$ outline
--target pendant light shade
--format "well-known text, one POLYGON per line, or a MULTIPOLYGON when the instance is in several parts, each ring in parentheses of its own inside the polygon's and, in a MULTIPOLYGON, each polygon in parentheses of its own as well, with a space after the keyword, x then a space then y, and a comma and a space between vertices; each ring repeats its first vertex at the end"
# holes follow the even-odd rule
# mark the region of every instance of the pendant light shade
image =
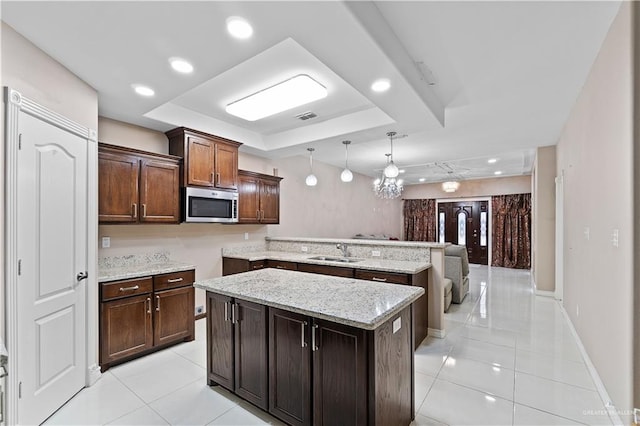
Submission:
POLYGON ((353 174, 348 167, 348 147, 350 143, 351 145, 351 141, 347 140, 346 140, 342 142, 345 146, 345 169, 342 171, 341 176, 341 181, 347 183, 347 182, 351 182, 353 179, 353 174))
POLYGON ((310 153, 310 174, 306 177, 305 182, 307 186, 316 186, 317 182, 317 178, 313 173, 312 167, 313 163, 312 162, 312 154, 315 149, 313 148, 307 148, 307 149, 310 153))
POLYGON ((399 173, 398 167, 394 164, 393 157, 393 138, 396 134, 396 132, 388 132, 387 135, 390 139, 390 160, 388 164, 384 170, 384 176, 388 178, 396 178, 399 173))

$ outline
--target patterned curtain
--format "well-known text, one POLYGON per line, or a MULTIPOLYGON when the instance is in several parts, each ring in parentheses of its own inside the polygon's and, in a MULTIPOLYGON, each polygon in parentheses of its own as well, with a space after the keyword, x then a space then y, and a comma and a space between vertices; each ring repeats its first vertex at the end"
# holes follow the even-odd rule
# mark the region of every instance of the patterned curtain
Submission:
POLYGON ((521 269, 529 269, 531 265, 531 194, 514 194, 514 195, 492 196, 492 266, 497 266, 521 269))
POLYGON ((404 201, 404 230, 405 240, 410 241, 436 241, 436 199, 413 199, 404 201))

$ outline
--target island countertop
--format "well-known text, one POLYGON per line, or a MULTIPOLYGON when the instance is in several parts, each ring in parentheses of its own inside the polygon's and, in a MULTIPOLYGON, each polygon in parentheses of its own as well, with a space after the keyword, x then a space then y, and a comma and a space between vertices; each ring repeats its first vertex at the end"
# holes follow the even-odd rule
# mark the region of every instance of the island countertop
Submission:
POLYGON ((424 294, 424 288, 418 287, 390 284, 277 269, 263 269, 195 282, 194 287, 220 294, 248 301, 368 330, 376 329, 394 315, 401 311, 424 294))

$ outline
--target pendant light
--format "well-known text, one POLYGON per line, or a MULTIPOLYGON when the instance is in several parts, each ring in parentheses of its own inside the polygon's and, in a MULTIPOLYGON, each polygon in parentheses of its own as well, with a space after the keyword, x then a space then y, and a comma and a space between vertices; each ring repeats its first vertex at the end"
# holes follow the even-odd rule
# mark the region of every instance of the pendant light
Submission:
POLYGON ((312 154, 315 149, 313 148, 307 148, 307 149, 310 153, 310 174, 306 177, 305 182, 307 186, 316 186, 317 182, 317 177, 313 174, 312 165, 313 165, 312 154))
POLYGON ((396 132, 389 132, 386 134, 390 139, 390 160, 389 164, 385 167, 384 172, 384 176, 388 178, 396 178, 399 173, 398 167, 394 164, 393 157, 393 138, 396 134, 396 132))
POLYGON ((345 168, 342 172, 340 177, 343 183, 344 182, 351 182, 353 179, 353 174, 348 167, 348 146, 352 143, 350 142, 352 141, 346 140, 342 142, 345 146, 345 168))

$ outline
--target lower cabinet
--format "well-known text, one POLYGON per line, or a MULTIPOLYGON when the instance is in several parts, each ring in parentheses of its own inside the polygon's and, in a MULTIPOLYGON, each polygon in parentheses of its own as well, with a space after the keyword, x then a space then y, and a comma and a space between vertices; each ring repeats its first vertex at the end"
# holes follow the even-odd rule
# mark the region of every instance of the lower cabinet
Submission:
POLYGON ((109 282, 100 284, 100 324, 99 349, 100 365, 103 372, 113 365, 121 363, 171 344, 194 339, 194 298, 195 292, 192 286, 194 279, 194 270, 182 272, 109 282))
POLYGON ((284 310, 235 299, 208 291, 207 296, 207 349, 209 385, 221 385, 290 425, 325 425, 410 424, 414 410, 412 329, 411 308, 392 318, 402 327, 394 332, 391 320, 374 330, 365 330, 284 310))
POLYGON ((265 306, 212 293, 207 293, 207 352, 208 378, 209 384, 219 384, 257 406, 266 410, 268 406, 267 333, 267 311, 265 306))

